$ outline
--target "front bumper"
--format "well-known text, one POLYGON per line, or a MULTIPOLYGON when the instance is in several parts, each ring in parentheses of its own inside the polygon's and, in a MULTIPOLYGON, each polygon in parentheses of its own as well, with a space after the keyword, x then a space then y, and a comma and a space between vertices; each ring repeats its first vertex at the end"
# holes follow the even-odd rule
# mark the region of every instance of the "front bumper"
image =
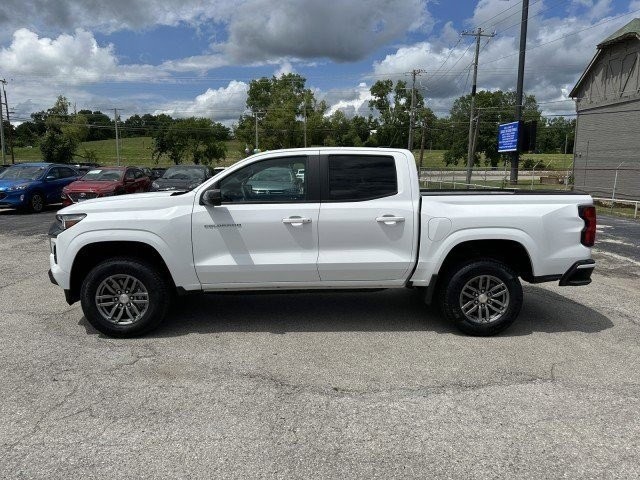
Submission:
POLYGON ((9 192, 8 191, 0 193, 0 207, 4 207, 17 208, 22 207, 27 205, 28 193, 24 189, 19 191, 9 192))
POLYGON ((559 283, 560 286, 583 286, 591 283, 591 276, 596 264, 594 260, 589 259, 575 262, 561 277, 559 283))

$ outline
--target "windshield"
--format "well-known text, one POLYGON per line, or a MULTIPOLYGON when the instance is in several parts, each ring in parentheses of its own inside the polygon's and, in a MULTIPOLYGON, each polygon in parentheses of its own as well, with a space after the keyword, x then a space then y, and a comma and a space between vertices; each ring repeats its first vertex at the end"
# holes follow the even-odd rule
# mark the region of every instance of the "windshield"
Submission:
POLYGON ((268 168, 254 175, 251 180, 258 181, 286 182, 291 182, 292 178, 291 171, 285 168, 268 168))
POLYGON ((109 169, 94 169, 87 172, 85 176, 80 180, 85 181, 118 181, 122 180, 123 170, 109 169))
POLYGON ((172 167, 164 173, 162 177, 163 179, 178 180, 200 180, 204 179, 204 170, 199 168, 172 167))
POLYGON ((9 180, 36 180, 40 178, 43 174, 47 167, 39 166, 13 166, 0 173, 0 179, 9 180))

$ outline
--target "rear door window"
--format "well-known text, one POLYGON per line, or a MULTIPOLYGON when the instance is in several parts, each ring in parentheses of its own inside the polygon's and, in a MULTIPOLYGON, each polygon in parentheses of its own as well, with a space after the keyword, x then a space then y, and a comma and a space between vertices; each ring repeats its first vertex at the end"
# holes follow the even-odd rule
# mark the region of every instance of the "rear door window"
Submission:
POLYGON ((329 155, 328 160, 328 190, 325 200, 342 202, 370 200, 394 195, 398 193, 397 176, 394 158, 390 156, 350 155, 329 155))

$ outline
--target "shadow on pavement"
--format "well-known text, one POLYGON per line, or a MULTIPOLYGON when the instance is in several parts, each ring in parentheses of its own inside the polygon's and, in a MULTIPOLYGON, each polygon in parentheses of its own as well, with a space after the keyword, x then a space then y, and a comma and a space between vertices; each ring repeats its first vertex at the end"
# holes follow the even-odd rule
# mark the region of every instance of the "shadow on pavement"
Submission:
MULTIPOLYGON (((163 325, 149 337, 169 337, 195 333, 207 334, 225 332, 268 332, 276 334, 284 334, 290 332, 378 332, 427 331, 444 334, 460 334, 456 329, 440 316, 436 309, 425 305, 417 291, 403 290, 389 290, 377 292, 364 292, 250 294, 217 294, 189 296, 180 298, 163 325)), ((519 319, 500 336, 519 336, 539 332, 572 332, 595 333, 612 327, 613 323, 605 316, 585 306, 550 291, 535 287, 527 287, 524 304, 519 319)), ((83 317, 80 323, 86 327, 88 333, 97 333, 83 317)))
MULTIPOLYGON (((36 216, 40 214, 29 212, 23 209, 17 209, 0 207, 0 216, 36 216)), ((42 214, 49 212, 55 212, 61 209, 63 205, 59 204, 57 205, 46 205, 43 209, 43 211, 39 213, 42 214)))

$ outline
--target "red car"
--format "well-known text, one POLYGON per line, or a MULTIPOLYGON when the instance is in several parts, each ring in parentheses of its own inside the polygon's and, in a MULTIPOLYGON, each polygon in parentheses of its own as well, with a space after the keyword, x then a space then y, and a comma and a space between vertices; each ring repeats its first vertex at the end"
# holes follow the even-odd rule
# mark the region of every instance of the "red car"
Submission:
POLYGON ((149 191, 151 184, 151 180, 141 169, 133 167, 98 167, 88 171, 81 179, 70 184, 63 188, 62 195, 63 205, 66 206, 85 200, 102 197, 149 191))

